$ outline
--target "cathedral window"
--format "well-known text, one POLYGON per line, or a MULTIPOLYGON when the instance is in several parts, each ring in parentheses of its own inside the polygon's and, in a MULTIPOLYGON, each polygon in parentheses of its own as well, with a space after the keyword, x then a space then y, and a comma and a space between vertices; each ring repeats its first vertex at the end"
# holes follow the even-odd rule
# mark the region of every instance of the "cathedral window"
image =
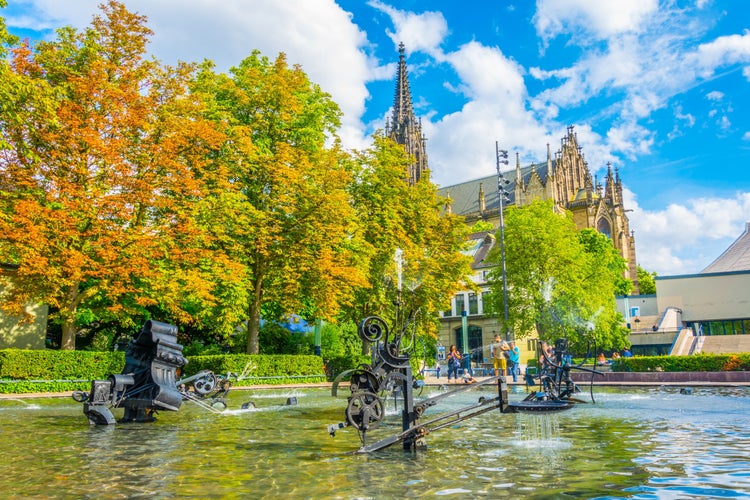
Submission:
POLYGON ((610 224, 608 220, 604 218, 602 218, 598 221, 597 226, 597 231, 605 235, 609 238, 611 239, 611 228, 610 224))

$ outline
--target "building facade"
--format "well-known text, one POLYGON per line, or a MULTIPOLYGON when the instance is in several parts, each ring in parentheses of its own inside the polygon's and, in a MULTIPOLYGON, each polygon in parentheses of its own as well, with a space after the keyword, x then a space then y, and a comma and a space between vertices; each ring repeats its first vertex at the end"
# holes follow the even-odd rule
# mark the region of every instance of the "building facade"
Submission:
MULTIPOLYGON (((537 200, 552 200, 557 211, 569 210, 578 229, 593 228, 608 236, 628 265, 625 277, 633 282, 637 293, 637 269, 634 238, 623 203, 622 186, 618 171, 609 165, 603 184, 592 176, 573 127, 569 126, 558 150, 553 157, 547 144, 547 160, 522 167, 517 153, 515 172, 505 176, 511 183, 504 188, 511 198, 501 206, 526 206, 537 200)), ((441 315, 440 344, 446 347, 455 344, 463 352, 471 351, 475 363, 489 363, 489 346, 495 333, 503 331, 496 317, 484 313, 484 298, 488 292, 487 274, 491 266, 483 260, 496 243, 493 231, 471 235, 470 251, 473 258, 474 281, 480 292, 466 291, 456 294, 441 315), (463 345, 464 330, 468 330, 468 346, 463 345)), ((420 122, 414 114, 405 58, 405 46, 400 43, 395 95, 392 114, 386 125, 385 135, 403 146, 412 158, 408 176, 412 185, 429 174, 425 139, 420 122)), ((501 203, 497 175, 492 175, 439 189, 439 194, 449 200, 446 211, 463 217, 468 225, 472 225, 479 221, 491 223, 496 231, 499 227, 501 203)), ((530 355, 534 346, 520 343, 524 360, 530 355)))

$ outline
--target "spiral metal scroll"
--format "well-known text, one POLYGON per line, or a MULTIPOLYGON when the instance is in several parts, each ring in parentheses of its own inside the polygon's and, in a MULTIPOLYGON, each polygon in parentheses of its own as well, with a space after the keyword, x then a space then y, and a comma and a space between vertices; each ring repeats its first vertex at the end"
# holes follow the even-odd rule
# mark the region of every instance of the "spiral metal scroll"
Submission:
POLYGON ((358 332, 362 341, 375 342, 381 339, 385 333, 386 340, 388 338, 389 332, 386 322, 381 318, 377 316, 370 316, 361 321, 358 327, 358 332))

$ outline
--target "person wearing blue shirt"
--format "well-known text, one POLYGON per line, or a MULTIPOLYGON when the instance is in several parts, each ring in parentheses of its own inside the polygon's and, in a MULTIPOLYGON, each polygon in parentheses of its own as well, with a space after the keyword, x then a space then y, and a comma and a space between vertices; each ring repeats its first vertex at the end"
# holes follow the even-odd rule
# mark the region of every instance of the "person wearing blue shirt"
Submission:
POLYGON ((517 376, 520 370, 520 350, 513 340, 509 344, 509 365, 510 372, 513 378, 513 382, 517 382, 517 376))

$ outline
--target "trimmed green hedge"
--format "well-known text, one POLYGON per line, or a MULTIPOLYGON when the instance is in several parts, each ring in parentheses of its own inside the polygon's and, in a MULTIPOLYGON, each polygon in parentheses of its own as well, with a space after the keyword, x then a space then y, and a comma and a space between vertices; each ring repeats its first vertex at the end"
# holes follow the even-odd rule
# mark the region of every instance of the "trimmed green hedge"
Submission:
MULTIPOLYGON (((65 392, 77 390, 90 390, 92 379, 107 379, 109 375, 121 373, 125 363, 125 353, 121 351, 110 352, 0 349, 0 393, 15 394, 38 392, 65 392)), ((225 375, 230 372, 240 376, 249 361, 246 382, 254 385, 288 383, 305 383, 326 381, 325 370, 322 358, 310 355, 238 355, 189 356, 189 362, 185 367, 185 375, 191 375, 201 370, 208 369, 219 375, 225 375)))
POLYGON ((328 377, 332 380, 337 376, 345 371, 357 368, 362 365, 369 365, 373 359, 368 355, 361 355, 354 357, 349 357, 343 356, 334 358, 327 360, 325 366, 328 377))
POLYGON ((191 375, 203 370, 210 370, 219 375, 232 374, 236 376, 243 375, 243 379, 238 382, 239 386, 245 381, 253 385, 260 384, 296 383, 311 382, 322 382, 326 380, 324 363, 321 357, 312 355, 263 355, 230 354, 226 355, 214 355, 190 357, 185 369, 185 375, 191 375))
MULTIPOLYGON (((64 392, 76 390, 89 390, 93 379, 105 379, 112 373, 120 374, 124 365, 124 351, 110 352, 39 350, 0 349, 0 393, 15 394, 38 392, 64 392)), ((232 354, 189 357, 185 370, 185 375, 192 375, 201 370, 210 370, 219 375, 245 375, 238 385, 244 382, 251 385, 321 382, 326 380, 326 373, 329 381, 342 372, 371 362, 370 356, 343 357, 327 360, 325 366, 322 358, 310 355, 259 355, 232 354)), ((611 367, 613 371, 647 372, 652 371, 676 372, 695 371, 750 371, 750 353, 733 354, 700 354, 688 356, 662 356, 622 358, 613 361, 611 367)), ((418 373, 419 359, 412 362, 414 373, 418 373)))
POLYGON ((750 353, 737 353, 733 354, 698 354, 687 356, 639 356, 628 358, 619 358, 612 361, 611 370, 617 372, 650 372, 654 371, 673 372, 681 372, 704 371, 710 372, 729 371, 750 371, 750 353))
POLYGON ((125 355, 123 351, 105 352, 83 351, 38 350, 4 349, 0 351, 0 379, 35 380, 87 380, 107 378, 110 373, 120 373, 125 363, 125 355))

